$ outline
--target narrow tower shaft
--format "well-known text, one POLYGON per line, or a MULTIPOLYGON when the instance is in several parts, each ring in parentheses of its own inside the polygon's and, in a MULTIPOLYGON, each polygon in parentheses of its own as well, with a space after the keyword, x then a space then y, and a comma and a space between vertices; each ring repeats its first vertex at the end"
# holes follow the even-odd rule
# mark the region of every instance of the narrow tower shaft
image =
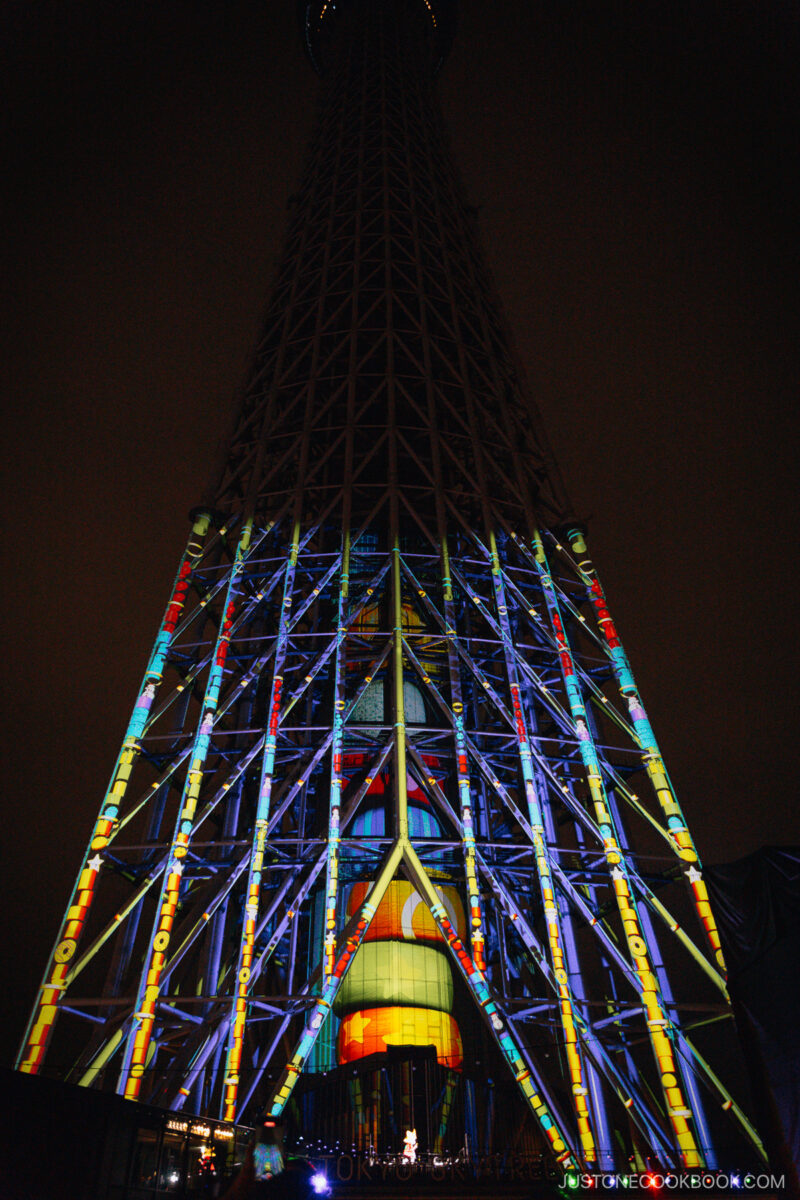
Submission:
POLYGON ((344 493, 355 519, 366 519, 396 473, 408 502, 421 513, 434 511, 436 492, 477 523, 486 502, 497 503, 519 525, 525 503, 536 495, 549 520, 565 515, 550 458, 527 399, 523 397, 479 253, 472 220, 449 161, 433 86, 443 41, 426 5, 353 3, 310 23, 309 40, 324 72, 319 117, 303 182, 293 201, 290 228, 253 373, 214 501, 226 509, 247 505, 249 495, 270 512, 301 488, 306 519, 328 511, 339 520, 344 493))

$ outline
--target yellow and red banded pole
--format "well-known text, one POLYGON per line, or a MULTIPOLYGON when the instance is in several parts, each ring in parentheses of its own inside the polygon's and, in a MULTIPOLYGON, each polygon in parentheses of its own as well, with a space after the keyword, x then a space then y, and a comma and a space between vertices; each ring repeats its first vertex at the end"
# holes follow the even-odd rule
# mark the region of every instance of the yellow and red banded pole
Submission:
POLYGON ((180 895, 184 862, 193 831, 195 816, 223 680, 241 586, 241 572, 251 544, 252 519, 248 519, 243 526, 229 580, 212 662, 206 686, 198 729, 195 736, 157 907, 156 915, 145 956, 146 966, 141 975, 135 1002, 131 1029, 126 1038, 117 1091, 129 1099, 138 1098, 151 1044, 159 997, 161 976, 165 967, 180 895))
POLYGON ((596 619, 607 648, 618 687, 628 707, 631 719, 641 746, 644 765, 667 824, 669 836, 680 860, 693 902, 718 966, 724 973, 725 964, 716 922, 710 903, 697 850, 666 770, 660 750, 643 704, 627 657, 608 607, 607 600, 587 547, 585 532, 580 526, 569 526, 567 536, 574 555, 578 571, 596 615, 596 619))
POLYGON ((118 824, 134 763, 141 750, 140 740, 144 733, 156 692, 161 682, 168 653, 185 606, 195 567, 202 556, 211 519, 209 511, 199 510, 195 513, 192 530, 174 582, 172 591, 109 784, 98 814, 81 867, 40 990, 38 1001, 33 1011, 16 1064, 20 1072, 37 1074, 41 1066, 58 1012, 60 1000, 67 985, 71 967, 95 894, 96 883, 103 864, 103 854, 118 824))
POLYGON ((589 1092, 576 1024, 575 1006, 566 965, 564 936, 551 872, 549 851, 546 842, 543 812, 534 777, 531 743, 526 717, 522 707, 518 675, 509 622, 506 596, 495 535, 491 530, 489 536, 492 580, 511 697, 514 723, 530 821, 540 890, 547 929, 551 961, 558 988, 560 1015, 564 1046, 571 1082, 572 1101, 576 1116, 584 1160, 589 1166, 597 1161, 597 1151, 588 1099, 589 1092))
POLYGON ((544 546, 538 529, 533 529, 534 557, 555 641, 570 712, 575 728, 580 753, 627 946, 640 985, 640 997, 670 1121, 683 1165, 687 1167, 704 1167, 706 1163, 697 1143, 690 1121, 694 1115, 685 1098, 679 1082, 680 1073, 670 1032, 670 1020, 662 998, 638 910, 626 863, 603 782, 602 771, 593 739, 544 546))
POLYGON ((300 522, 295 522, 291 548, 286 567, 273 673, 269 718, 265 740, 256 814, 251 845, 241 930, 234 979, 235 995, 226 1051, 225 1081, 222 1104, 222 1120, 235 1121, 250 987, 269 819, 278 730, 281 712, 282 675, 287 649, 296 567, 299 549, 300 522))

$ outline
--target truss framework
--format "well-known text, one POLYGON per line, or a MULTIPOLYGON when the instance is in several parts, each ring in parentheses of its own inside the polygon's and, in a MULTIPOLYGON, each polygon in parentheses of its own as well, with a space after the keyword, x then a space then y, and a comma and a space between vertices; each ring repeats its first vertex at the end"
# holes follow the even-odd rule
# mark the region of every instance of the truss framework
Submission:
POLYGON ((235 1119, 257 1100, 282 1113, 385 890, 398 873, 409 879, 431 910, 458 972, 554 1156, 568 1166, 615 1166, 614 1128, 631 1128, 663 1165, 715 1166, 714 1107, 725 1111, 760 1152, 759 1136, 695 1043, 693 1024, 729 1015, 720 943, 697 856, 579 524, 573 521, 537 417, 526 401, 444 145, 432 97, 430 12, 399 2, 345 7, 328 48, 320 121, 264 330, 217 485, 199 510, 21 1051, 20 1070, 41 1071, 48 1056, 75 1052, 70 1078, 159 1104, 235 1119), (376 776, 386 779, 387 833, 370 837, 352 832, 376 776), (443 835, 422 840, 408 832, 409 781, 436 811, 443 835), (461 888, 470 920, 468 945, 459 938, 436 888, 443 880, 461 888), (371 885, 359 912, 347 922, 342 890, 357 880, 371 885), (407 687, 419 694, 425 721, 407 717, 407 687), (365 721, 361 701, 382 694, 382 714, 365 721), (321 895, 327 920, 312 915, 321 895))

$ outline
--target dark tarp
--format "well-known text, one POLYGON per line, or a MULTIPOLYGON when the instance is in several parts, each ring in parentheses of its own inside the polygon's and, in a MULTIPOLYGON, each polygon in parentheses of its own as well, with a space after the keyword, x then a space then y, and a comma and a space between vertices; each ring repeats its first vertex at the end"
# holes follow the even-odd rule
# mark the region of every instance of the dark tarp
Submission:
POLYGON ((705 868, 704 875, 718 924, 728 969, 729 992, 750 1075, 754 1098, 758 1108, 757 1123, 772 1165, 786 1172, 800 1191, 800 847, 782 848, 768 847, 734 863, 705 868))

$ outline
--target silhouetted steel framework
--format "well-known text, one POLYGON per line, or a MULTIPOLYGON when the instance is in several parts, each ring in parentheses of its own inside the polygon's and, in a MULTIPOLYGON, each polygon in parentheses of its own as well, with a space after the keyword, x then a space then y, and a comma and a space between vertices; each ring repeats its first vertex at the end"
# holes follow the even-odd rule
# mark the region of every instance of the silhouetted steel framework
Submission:
MULTIPOLYGON (((318 0, 301 8, 308 50, 323 79, 320 117, 263 333, 218 481, 194 516, 192 532, 24 1043, 19 1068, 33 1073, 75 1051, 70 1078, 132 1097, 232 1119, 258 1102, 282 1113, 326 1023, 336 1025, 347 971, 389 892, 422 902, 438 966, 482 1015, 483 1042, 507 1064, 545 1144, 564 1165, 619 1166, 634 1143, 661 1164, 714 1166, 718 1113, 724 1109, 758 1148, 756 1132, 694 1043, 687 1021, 727 1011, 724 964, 698 858, 586 545, 586 530, 573 520, 534 409, 525 398, 445 146, 432 90, 452 29, 451 7, 438 0, 318 0)), ((441 1147, 461 1062, 441 1051, 449 1072, 439 1111, 441 1147)), ((362 1015, 347 1037, 362 1041, 372 979, 360 978, 362 1015)))

